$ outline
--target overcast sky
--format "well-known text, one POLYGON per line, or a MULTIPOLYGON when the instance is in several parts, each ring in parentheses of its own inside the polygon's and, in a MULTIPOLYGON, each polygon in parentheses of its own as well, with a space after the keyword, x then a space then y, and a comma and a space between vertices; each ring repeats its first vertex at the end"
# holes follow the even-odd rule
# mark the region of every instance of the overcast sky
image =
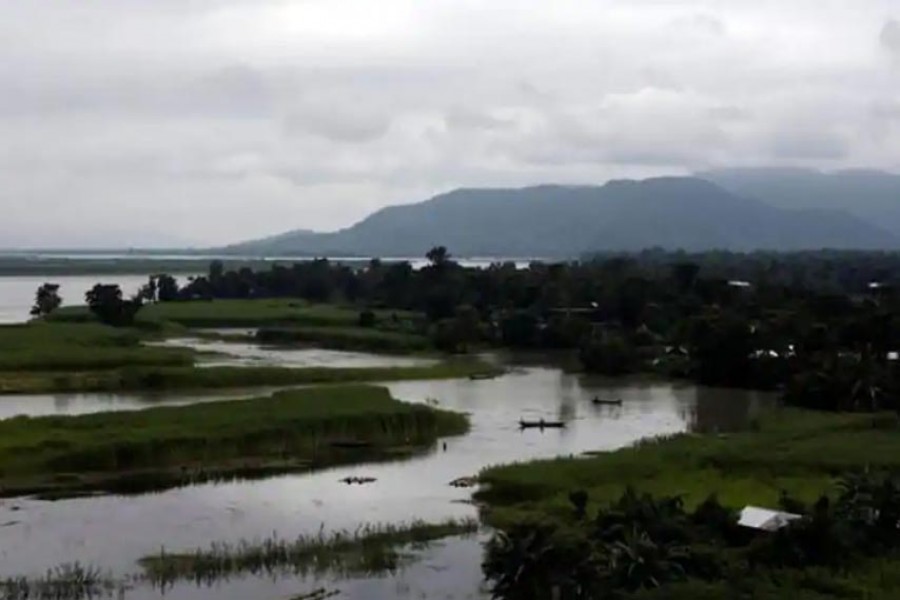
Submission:
POLYGON ((325 230, 347 226, 383 205, 417 201, 458 186, 604 182, 611 178, 683 173, 712 166, 791 165, 900 169, 900 3, 896 0, 175 0, 0 0, 0 246, 217 244, 300 228, 325 230))

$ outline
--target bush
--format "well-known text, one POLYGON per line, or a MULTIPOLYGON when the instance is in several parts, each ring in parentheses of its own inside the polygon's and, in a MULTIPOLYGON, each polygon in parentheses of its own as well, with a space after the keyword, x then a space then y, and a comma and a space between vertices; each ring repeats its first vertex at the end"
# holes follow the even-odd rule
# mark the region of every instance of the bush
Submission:
POLYGON ((358 323, 360 327, 370 328, 375 326, 377 322, 377 318, 375 313, 371 310, 367 309, 360 312, 358 323))

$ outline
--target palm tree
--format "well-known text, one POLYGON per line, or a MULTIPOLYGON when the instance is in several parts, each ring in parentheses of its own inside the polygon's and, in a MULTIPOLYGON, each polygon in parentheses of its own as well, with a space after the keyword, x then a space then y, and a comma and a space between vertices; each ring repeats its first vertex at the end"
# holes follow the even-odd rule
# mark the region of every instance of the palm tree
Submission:
POLYGON ((644 588, 656 588, 667 582, 683 579, 686 573, 684 565, 689 560, 689 550, 681 545, 666 545, 655 542, 646 532, 641 530, 636 525, 626 531, 622 539, 614 542, 607 547, 608 565, 609 576, 614 589, 624 588, 632 591, 644 588))

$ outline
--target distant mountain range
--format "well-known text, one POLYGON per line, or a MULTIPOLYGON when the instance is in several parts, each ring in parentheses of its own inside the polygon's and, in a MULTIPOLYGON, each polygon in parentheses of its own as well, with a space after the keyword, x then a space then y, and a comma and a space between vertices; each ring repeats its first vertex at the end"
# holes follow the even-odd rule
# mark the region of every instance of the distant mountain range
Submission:
POLYGON ((706 179, 737 195, 758 199, 778 208, 793 209, 820 209, 844 211, 868 223, 884 229, 900 238, 900 175, 874 170, 848 170, 829 173, 806 169, 758 168, 754 169, 728 169, 699 173, 698 177, 706 179))
POLYGON ((229 246, 224 251, 251 255, 420 256, 435 245, 444 245, 456 256, 527 257, 573 257, 592 251, 634 251, 651 247, 694 251, 712 249, 747 251, 756 249, 793 250, 829 248, 850 249, 900 249, 900 176, 853 173, 826 175, 809 171, 711 171, 699 177, 665 177, 636 181, 612 181, 602 186, 567 186, 547 185, 515 189, 458 189, 420 203, 383 208, 349 228, 327 234, 301 230, 229 246), (840 181, 835 192, 827 182, 840 181))

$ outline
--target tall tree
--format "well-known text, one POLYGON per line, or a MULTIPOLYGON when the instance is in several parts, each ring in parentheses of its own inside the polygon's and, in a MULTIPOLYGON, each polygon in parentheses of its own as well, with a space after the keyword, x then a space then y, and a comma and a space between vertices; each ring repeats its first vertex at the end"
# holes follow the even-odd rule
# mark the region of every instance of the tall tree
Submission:
POLYGON ((137 313, 143 305, 142 299, 139 295, 124 301, 121 289, 117 284, 97 284, 84 295, 89 308, 97 317, 103 323, 114 326, 125 326, 133 324, 137 313))
POLYGON ((49 283, 45 283, 38 288, 35 298, 35 303, 30 312, 31 316, 40 317, 48 315, 58 308, 62 303, 62 299, 58 292, 60 287, 59 284, 49 283))

